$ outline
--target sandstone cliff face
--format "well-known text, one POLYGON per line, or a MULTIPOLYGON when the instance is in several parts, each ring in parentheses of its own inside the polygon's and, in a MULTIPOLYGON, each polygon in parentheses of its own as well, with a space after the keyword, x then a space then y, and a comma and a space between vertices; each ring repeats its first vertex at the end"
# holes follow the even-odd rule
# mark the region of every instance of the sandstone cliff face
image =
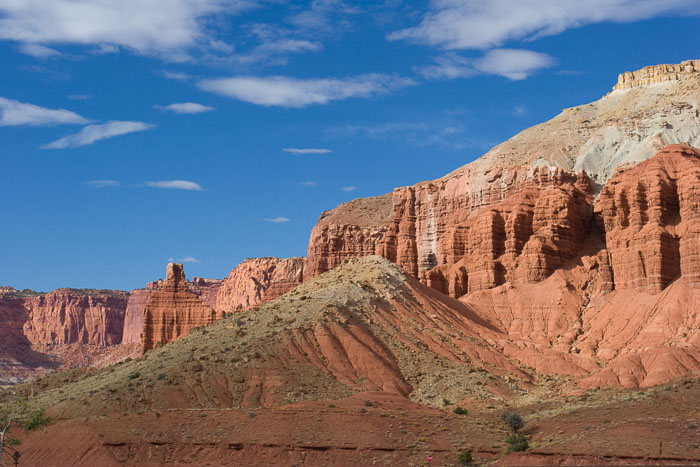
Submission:
POLYGON ((155 289, 148 287, 144 289, 137 289, 130 292, 128 301, 125 313, 125 317, 123 327, 123 343, 130 344, 142 344, 142 337, 144 318, 144 311, 147 303, 155 289))
POLYGON ((695 73, 700 72, 700 60, 688 60, 677 64, 649 66, 634 72, 626 72, 619 75, 618 82, 612 90, 620 90, 653 85, 670 81, 677 81, 691 76, 695 73))
POLYGON ((674 145, 666 148, 655 157, 613 177, 603 189, 595 208, 602 222, 612 266, 615 288, 649 289, 654 292, 660 292, 681 276, 694 286, 700 284, 700 181, 700 151, 681 145, 674 145))
POLYGON ((303 278, 304 264, 304 258, 253 258, 245 261, 234 268, 218 289, 215 308, 219 313, 228 313, 240 311, 259 305, 263 302, 272 300, 286 293, 301 283, 303 278))
POLYGON ((23 329, 25 335, 32 344, 64 344, 79 343, 105 346, 121 343, 125 311, 129 293, 114 291, 85 291, 69 289, 58 289, 50 293, 31 298, 25 301, 25 305, 30 312, 23 329))
MULTIPOLYGON (((619 166, 636 164, 651 157, 668 144, 682 142, 696 147, 700 140, 700 74, 696 61, 638 71, 620 81, 626 83, 636 80, 638 86, 614 92, 594 103, 568 109, 554 119, 526 130, 496 147, 479 159, 439 179, 397 189, 381 197, 352 201, 322 215, 311 233, 304 276, 305 280, 336 266, 346 258, 374 254, 384 256, 433 287, 455 297, 474 291, 492 288, 522 275, 532 282, 542 280, 591 245, 587 244, 590 230, 597 227, 592 220, 591 207, 598 193, 619 166), (666 83, 662 87, 646 85, 644 79, 651 76, 666 83)), ((601 274, 610 275, 607 287, 611 287, 614 256, 602 259, 601 274)), ((665 236, 657 242, 676 241, 665 236)))
POLYGON ((189 291, 189 285, 185 277, 182 264, 170 263, 167 268, 167 274, 166 279, 159 288, 152 293, 146 305, 143 315, 142 347, 144 351, 151 350, 159 344, 166 344, 188 334, 191 329, 210 324, 218 318, 218 314, 209 306, 202 302, 199 296, 189 291))
POLYGON ((216 308, 217 297, 219 289, 223 283, 223 280, 194 277, 189 286, 190 291, 198 295, 203 302, 213 308, 216 308))

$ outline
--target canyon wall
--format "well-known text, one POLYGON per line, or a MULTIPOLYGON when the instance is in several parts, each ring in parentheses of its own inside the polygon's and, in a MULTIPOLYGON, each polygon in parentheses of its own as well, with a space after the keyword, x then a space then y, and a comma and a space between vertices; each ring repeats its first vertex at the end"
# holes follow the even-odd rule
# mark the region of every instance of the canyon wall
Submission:
POLYGON ((24 334, 32 344, 66 344, 77 343, 107 346, 121 343, 126 306, 128 299, 128 293, 119 291, 58 289, 55 291, 26 299, 25 306, 29 310, 29 315, 23 327, 24 334))
POLYGON ((144 351, 150 350, 159 345, 168 343, 188 334, 191 329, 210 324, 221 316, 202 301, 199 296, 189 290, 189 285, 185 277, 182 264, 174 263, 168 263, 166 279, 156 290, 152 292, 145 307, 143 314, 142 347, 144 351))
POLYGON ((263 302, 274 299, 289 291, 301 283, 303 279, 304 263, 304 258, 290 258, 284 259, 267 257, 247 259, 231 271, 229 275, 223 282, 218 290, 215 308, 222 313, 228 313, 240 311, 257 306, 263 302))

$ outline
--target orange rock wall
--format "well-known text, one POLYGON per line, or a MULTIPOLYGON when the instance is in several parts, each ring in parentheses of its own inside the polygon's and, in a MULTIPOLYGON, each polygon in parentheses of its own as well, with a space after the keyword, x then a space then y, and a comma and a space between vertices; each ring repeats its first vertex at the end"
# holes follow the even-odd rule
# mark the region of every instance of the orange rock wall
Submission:
POLYGON ((234 268, 218 289, 215 308, 219 313, 227 313, 241 311, 258 305, 265 301, 272 300, 289 291, 301 283, 303 279, 304 258, 253 258, 245 261, 234 268))
POLYGON ((632 168, 616 174, 603 189, 595 209, 605 236, 607 248, 610 254, 615 289, 645 289, 658 293, 682 276, 691 284, 700 286, 700 151, 681 145, 674 145, 666 148, 655 157, 632 168))
POLYGON ((182 264, 170 263, 167 269, 167 277, 160 287, 152 293, 145 307, 142 336, 143 351, 154 349, 156 345, 168 343, 188 334, 191 329, 210 324, 220 317, 212 308, 204 303, 198 295, 189 291, 189 285, 185 277, 182 264))
POLYGON ((23 328, 24 334, 32 344, 64 344, 79 343, 105 346, 119 344, 122 340, 124 317, 129 293, 116 291, 93 291, 87 292, 70 289, 58 289, 49 293, 25 299, 25 307, 30 311, 23 328))

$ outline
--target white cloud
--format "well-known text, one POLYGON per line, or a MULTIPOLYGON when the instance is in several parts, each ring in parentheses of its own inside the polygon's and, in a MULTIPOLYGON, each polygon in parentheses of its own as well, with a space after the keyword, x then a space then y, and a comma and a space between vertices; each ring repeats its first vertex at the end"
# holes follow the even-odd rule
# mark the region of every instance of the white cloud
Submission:
POLYGON ((554 63, 553 58, 547 54, 539 53, 527 50, 511 49, 496 49, 488 51, 482 58, 476 60, 475 65, 478 71, 485 74, 493 74, 503 76, 512 80, 519 80, 524 79, 537 70, 542 68, 551 67, 554 63))
POLYGON ((204 189, 201 186, 195 182, 183 180, 170 180, 168 181, 149 181, 145 182, 145 186, 154 188, 167 189, 178 189, 183 190, 200 191, 204 189))
POLYGON ((92 181, 86 182, 89 187, 96 188, 116 187, 120 186, 120 181, 109 180, 96 180, 92 181))
POLYGON ((419 70, 422 76, 427 79, 446 79, 465 78, 481 74, 500 75, 512 80, 523 80, 539 69, 552 66, 555 62, 553 58, 546 54, 520 49, 495 49, 487 51, 481 58, 472 59, 453 53, 447 54, 436 59, 436 64, 427 66, 419 70))
POLYGON ((632 22, 666 14, 690 15, 700 13, 700 6, 696 0, 523 0, 432 0, 430 8, 418 26, 398 31, 389 35, 390 40, 409 40, 413 42, 441 47, 447 49, 480 49, 498 46, 509 40, 529 39, 561 33, 565 30, 593 23, 609 21, 618 22, 632 22))
POLYGON ((281 217, 269 218, 265 218, 264 221, 274 223, 284 223, 292 221, 289 218, 280 216, 281 217))
POLYGON ((513 110, 513 115, 521 117, 527 115, 528 111, 527 107, 523 104, 516 106, 513 110))
POLYGON ((295 79, 282 76, 264 77, 241 76, 237 77, 202 80, 197 84, 201 89, 259 105, 287 107, 301 107, 313 104, 325 104, 331 101, 342 100, 353 97, 368 97, 388 93, 395 90, 416 84, 412 79, 380 74, 367 74, 344 79, 295 79))
POLYGON ((218 42, 211 38, 205 24, 213 15, 234 14, 256 5, 256 1, 248 0, 41 0, 26 1, 13 0, 0 2, 0 39, 11 40, 26 44, 74 44, 94 46, 101 50, 114 50, 118 47, 126 48, 142 54, 157 54, 180 59, 187 49, 197 45, 219 48, 218 42))
POLYGON ((181 72, 177 72, 163 71, 162 74, 165 78, 174 80, 183 81, 187 81, 191 79, 190 75, 181 72))
POLYGON ((286 38, 271 40, 263 43, 257 46, 247 54, 238 55, 235 57, 237 61, 245 64, 263 62, 270 62, 267 64, 282 64, 286 63, 286 59, 278 58, 284 55, 298 53, 313 51, 319 51, 324 47, 319 43, 306 40, 286 38))
POLYGON ((323 148, 283 148, 282 150, 289 153, 296 154, 327 154, 333 152, 329 149, 323 148))
POLYGON ((315 187, 316 185, 317 184, 313 181, 304 181, 299 184, 303 187, 315 187))
POLYGON ((61 55, 58 51, 45 46, 38 44, 26 43, 20 45, 19 50, 24 54, 32 56, 36 58, 46 58, 61 55))
POLYGON ((0 97, 0 126, 17 126, 22 125, 39 126, 43 126, 65 124, 85 124, 91 121, 71 111, 63 109, 50 109, 31 104, 21 102, 0 97))
POLYGON ((171 104, 167 106, 153 106, 157 108, 171 111, 177 114, 196 114, 210 111, 215 110, 213 107, 209 107, 198 103, 186 102, 188 103, 177 103, 171 104))
POLYGON ((110 138, 135 132, 143 131, 155 128, 155 125, 145 123, 136 121, 110 121, 100 124, 89 125, 83 128, 80 132, 66 136, 41 147, 41 149, 55 149, 74 148, 91 144, 100 140, 110 138))
POLYGON ((351 192, 357 189, 357 187, 355 186, 346 186, 341 188, 341 190, 345 192, 351 192))
POLYGON ((198 259, 193 256, 188 255, 182 258, 174 259, 176 258, 169 258, 168 260, 169 262, 186 263, 201 263, 198 259))

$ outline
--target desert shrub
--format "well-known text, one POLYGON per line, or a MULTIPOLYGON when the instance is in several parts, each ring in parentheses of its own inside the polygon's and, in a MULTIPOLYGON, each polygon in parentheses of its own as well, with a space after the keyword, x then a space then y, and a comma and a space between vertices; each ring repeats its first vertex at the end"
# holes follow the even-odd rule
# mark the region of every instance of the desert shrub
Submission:
POLYGON ((508 445, 508 452, 518 452, 527 450, 529 446, 527 438, 523 435, 519 433, 513 433, 505 440, 508 445))
POLYGON ((468 410, 458 406, 452 412, 458 415, 468 415, 468 410))
POLYGON ((367 407, 372 407, 373 405, 371 401, 367 400, 365 400, 364 405, 367 407))
POLYGON ((128 379, 131 380, 139 378, 141 376, 140 372, 136 371, 129 374, 128 379))
POLYGON ((443 405, 446 407, 453 404, 452 403, 452 402, 445 398, 443 400, 443 405))
POLYGON ((465 466, 471 466, 473 462, 473 460, 472 455, 470 450, 465 450, 459 454, 458 459, 460 465, 465 466))
POLYGON ((164 380, 166 377, 165 373, 161 373, 157 375, 157 380, 164 380))
POLYGON ((503 421, 515 432, 519 431, 524 425, 522 418, 518 413, 512 412, 507 412, 502 415, 503 421))

